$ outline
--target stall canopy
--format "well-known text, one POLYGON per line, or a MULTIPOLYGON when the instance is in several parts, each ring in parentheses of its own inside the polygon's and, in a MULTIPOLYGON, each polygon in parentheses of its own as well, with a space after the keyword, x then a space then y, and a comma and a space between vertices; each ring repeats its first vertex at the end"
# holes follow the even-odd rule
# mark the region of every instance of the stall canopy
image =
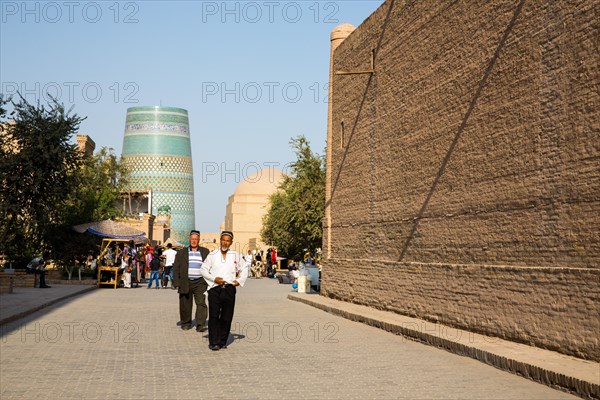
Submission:
POLYGON ((144 232, 135 229, 120 222, 114 221, 109 219, 90 223, 73 226, 72 229, 79 233, 89 232, 96 235, 109 238, 120 239, 127 239, 132 240, 137 244, 142 243, 146 243, 148 240, 144 232))
POLYGON ((172 247, 175 248, 181 248, 185 247, 185 245, 181 243, 170 237, 161 245, 166 248, 167 244, 171 243, 172 247))

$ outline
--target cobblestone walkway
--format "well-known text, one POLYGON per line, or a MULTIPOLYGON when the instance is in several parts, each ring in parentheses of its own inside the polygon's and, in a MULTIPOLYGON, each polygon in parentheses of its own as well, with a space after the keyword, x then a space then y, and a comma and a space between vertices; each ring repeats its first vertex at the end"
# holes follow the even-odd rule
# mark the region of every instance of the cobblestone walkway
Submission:
POLYGON ((99 289, 39 311, 27 317, 0 327, 0 396, 1 400, 46 398, 57 399, 212 399, 216 398, 271 399, 368 399, 566 399, 572 396, 485 365, 479 362, 411 341, 378 329, 338 317, 286 298, 291 288, 268 279, 250 280, 238 293, 232 342, 228 349, 215 352, 209 351, 206 334, 181 330, 178 325, 178 298, 175 291, 168 289, 99 289))

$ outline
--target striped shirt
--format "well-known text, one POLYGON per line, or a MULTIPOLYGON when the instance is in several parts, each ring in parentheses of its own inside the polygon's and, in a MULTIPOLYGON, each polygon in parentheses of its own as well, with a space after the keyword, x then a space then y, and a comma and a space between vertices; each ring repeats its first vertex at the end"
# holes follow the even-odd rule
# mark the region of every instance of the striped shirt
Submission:
POLYGON ((194 251, 189 248, 189 264, 188 275, 189 279, 193 280, 198 279, 202 277, 201 272, 201 268, 203 263, 202 256, 198 247, 198 251, 194 251))

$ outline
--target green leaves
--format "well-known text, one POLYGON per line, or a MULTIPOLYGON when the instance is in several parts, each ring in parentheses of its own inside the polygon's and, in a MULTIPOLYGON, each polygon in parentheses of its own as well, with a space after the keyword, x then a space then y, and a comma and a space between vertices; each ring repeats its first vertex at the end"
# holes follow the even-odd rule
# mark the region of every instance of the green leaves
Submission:
POLYGON ((324 216, 325 202, 325 174, 323 157, 312 153, 309 143, 303 135, 289 141, 295 150, 297 159, 291 166, 291 176, 285 176, 279 191, 271 196, 271 205, 263 220, 262 240, 266 243, 271 243, 279 249, 279 253, 290 259, 298 260, 302 258, 307 249, 314 255, 317 248, 321 248, 322 238, 322 220, 324 216))
POLYGON ((115 203, 118 199, 122 190, 127 182, 127 170, 114 153, 113 151, 103 147, 96 155, 86 158, 83 166, 80 171, 80 180, 77 189, 77 195, 74 200, 79 211, 74 217, 78 219, 72 224, 75 224, 118 217, 122 214, 119 209, 115 207, 115 203))
MULTIPOLYGON (((11 102, 14 108, 13 116, 14 122, 7 120, 4 112, 0 117, 0 123, 5 127, 1 133, 3 145, 0 150, 0 227, 0 252, 5 254, 11 259, 33 256, 49 241, 49 233, 54 225, 60 224, 62 217, 57 206, 68 197, 77 181, 77 169, 82 165, 82 159, 75 145, 69 144, 69 139, 78 129, 83 118, 65 112, 64 107, 53 100, 47 108, 39 104, 35 107, 22 98, 18 103, 11 102)), ((2 108, 8 103, 2 99, 2 108)))
POLYGON ((30 104, 21 96, 19 103, 11 102, 14 110, 11 114, 13 121, 7 120, 6 109, 8 102, 0 94, 0 254, 6 255, 17 267, 45 249, 52 249, 54 260, 67 262, 75 257, 74 252, 86 253, 88 240, 70 230, 72 225, 118 216, 119 210, 114 206, 125 180, 126 172, 115 155, 103 148, 97 156, 85 157, 71 141, 84 118, 79 117, 53 99, 48 106, 30 104))

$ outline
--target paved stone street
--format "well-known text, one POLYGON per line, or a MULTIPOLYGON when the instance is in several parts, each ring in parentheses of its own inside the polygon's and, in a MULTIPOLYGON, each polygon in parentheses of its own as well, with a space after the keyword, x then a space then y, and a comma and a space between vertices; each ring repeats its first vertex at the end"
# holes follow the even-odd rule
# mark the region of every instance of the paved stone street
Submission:
POLYGON ((178 304, 176 291, 168 289, 98 289, 59 303, 1 327, 0 352, 0 396, 3 400, 44 398, 129 399, 152 398, 160 399, 241 398, 260 399, 317 398, 328 399, 379 398, 436 399, 449 398, 472 399, 563 399, 574 397, 472 360, 405 339, 382 330, 341 318, 286 298, 291 288, 268 279, 250 280, 238 292, 232 342, 228 349, 215 352, 208 350, 206 334, 181 330, 178 325, 178 304))

